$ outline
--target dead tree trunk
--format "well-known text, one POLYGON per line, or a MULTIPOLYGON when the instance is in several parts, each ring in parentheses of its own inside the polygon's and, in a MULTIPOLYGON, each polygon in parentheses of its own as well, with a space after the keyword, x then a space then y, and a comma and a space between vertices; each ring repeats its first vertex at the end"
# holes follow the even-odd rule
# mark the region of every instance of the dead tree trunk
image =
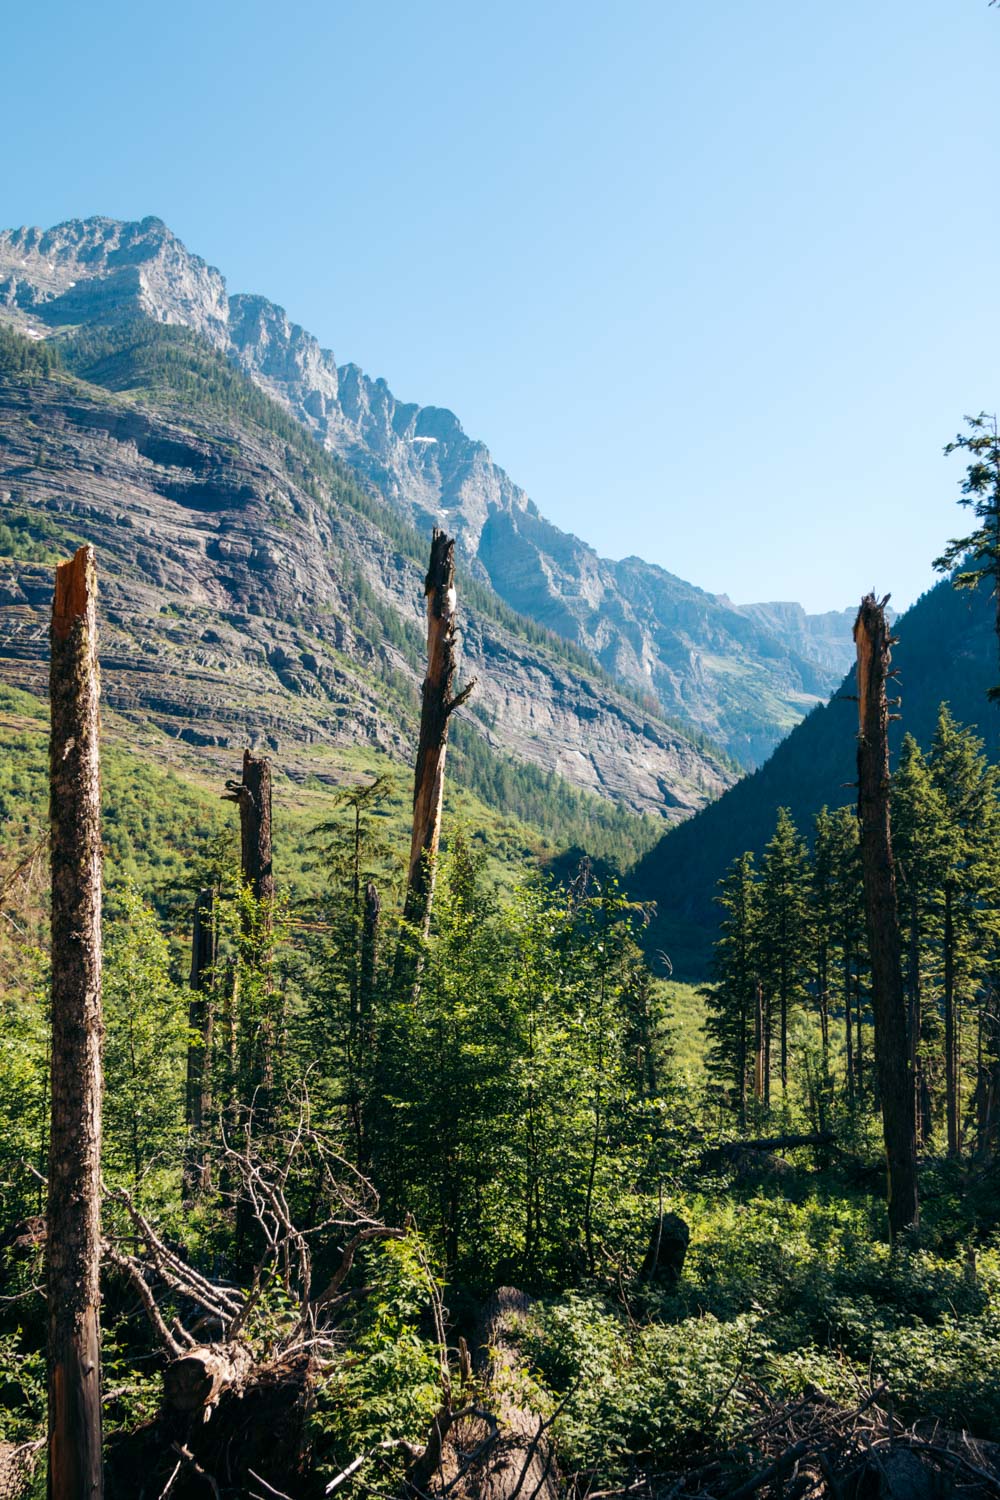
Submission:
POLYGON ((404 915, 406 921, 427 933, 440 837, 446 751, 450 716, 472 694, 474 680, 453 697, 456 657, 457 596, 455 585, 455 541, 437 528, 433 532, 429 569, 425 581, 428 634, 428 666, 423 685, 421 720, 414 781, 413 822, 404 915))
MULTIPOLYGON (((274 883, 272 853, 272 782, 270 761, 244 750, 242 781, 227 780, 225 798, 238 804, 241 830, 241 873, 258 907, 251 912, 244 908, 242 922, 243 961, 236 968, 233 1013, 237 1057, 235 1099, 236 1115, 245 1121, 247 1111, 254 1111, 265 1131, 271 1121, 277 1028, 270 973, 270 940, 273 918, 274 883), (240 975, 241 966, 248 981, 255 970, 262 983, 242 982, 240 975)), ((250 1223, 249 1206, 241 1200, 237 1208, 237 1241, 241 1249, 250 1223)))
MULTIPOLYGON (((461 1492, 472 1500, 556 1500, 561 1490, 548 1423, 527 1405, 523 1370, 513 1339, 518 1321, 529 1313, 532 1299, 514 1288, 502 1287, 490 1298, 480 1320, 478 1362, 486 1399, 496 1413, 488 1425, 483 1412, 461 1420, 454 1435, 455 1447, 474 1461, 466 1460, 461 1492)), ((411 1477, 421 1491, 432 1494, 431 1481, 434 1475, 426 1455, 411 1477)), ((453 1476, 439 1464, 436 1473, 447 1482, 453 1476)))
POLYGON ((960 1155, 960 1117, 958 1043, 955 992, 954 956, 955 948, 953 906, 953 889, 950 882, 945 885, 944 933, 944 1027, 947 1147, 949 1157, 956 1158, 960 1155))
POLYGON ((51 730, 50 753, 52 1025, 51 1096, 46 1253, 47 1258, 49 1491, 50 1500, 91 1500, 103 1494, 99 1307, 102 1068, 101 830, 100 825, 99 694, 96 630, 96 572, 93 549, 85 546, 57 568, 51 630, 51 730))
POLYGON ((765 1076, 764 1023, 764 1008, 762 983, 758 978, 755 983, 754 1042, 754 1103, 760 1108, 764 1098, 765 1076))
POLYGON ((859 811, 865 904, 871 955, 875 1048, 887 1164, 889 1229, 892 1239, 918 1221, 915 1102, 901 959, 901 946, 890 823, 889 800, 890 785, 886 683, 889 668, 891 639, 884 615, 884 602, 869 594, 862 602, 853 631, 856 644, 859 715, 858 763, 859 811))
POLYGON ((271 829, 272 823, 271 768, 270 761, 244 750, 242 782, 226 782, 226 798, 238 803, 241 826, 241 866, 244 879, 257 901, 270 902, 274 896, 271 829))
POLYGON ((191 988, 189 1011, 190 1038, 187 1057, 186 1117, 189 1136, 184 1171, 185 1196, 192 1196, 208 1187, 204 1136, 205 1124, 212 1114, 212 1058, 214 1023, 214 1008, 211 991, 216 954, 216 939, 213 890, 205 887, 197 896, 193 912, 191 988))

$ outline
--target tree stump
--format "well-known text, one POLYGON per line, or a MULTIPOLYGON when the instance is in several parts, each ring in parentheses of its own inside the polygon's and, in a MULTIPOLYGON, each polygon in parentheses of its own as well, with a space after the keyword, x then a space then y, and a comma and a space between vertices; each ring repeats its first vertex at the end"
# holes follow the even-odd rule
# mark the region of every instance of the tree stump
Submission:
POLYGON ((678 1284, 683 1268, 690 1240, 690 1229, 686 1222, 678 1215, 671 1211, 657 1216, 652 1226, 649 1245, 640 1273, 641 1280, 672 1289, 678 1284))

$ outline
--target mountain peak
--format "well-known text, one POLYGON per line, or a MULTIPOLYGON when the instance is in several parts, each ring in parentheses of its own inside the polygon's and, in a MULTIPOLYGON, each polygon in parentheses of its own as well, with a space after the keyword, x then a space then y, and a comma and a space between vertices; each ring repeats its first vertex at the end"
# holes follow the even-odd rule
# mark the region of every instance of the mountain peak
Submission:
POLYGON ((180 323, 193 328, 218 347, 224 345, 227 314, 225 282, 220 272, 190 252, 160 218, 149 216, 140 221, 121 221, 99 215, 84 219, 72 219, 47 230, 25 227, 0 233, 0 308, 34 317, 51 328, 87 321, 106 321, 142 313, 156 321, 180 323))
POLYGON ((134 223, 96 217, 41 230, 16 230, 0 235, 0 311, 32 332, 143 315, 194 329, 296 417, 327 449, 363 473, 416 525, 427 530, 445 519, 472 569, 512 607, 592 653, 609 673, 722 744, 746 765, 757 764, 813 704, 827 696, 846 664, 839 622, 833 617, 817 630, 786 605, 736 607, 639 558, 612 563, 574 535, 555 528, 449 408, 399 401, 383 377, 372 379, 353 363, 338 367, 333 354, 275 303, 251 292, 228 296, 223 275, 187 249, 160 218, 150 217, 134 223))

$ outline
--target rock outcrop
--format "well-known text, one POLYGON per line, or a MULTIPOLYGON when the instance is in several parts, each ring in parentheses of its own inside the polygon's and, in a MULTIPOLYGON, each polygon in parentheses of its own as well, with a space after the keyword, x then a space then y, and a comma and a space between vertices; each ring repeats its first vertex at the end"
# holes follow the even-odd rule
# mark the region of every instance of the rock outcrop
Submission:
MULTIPOLYGON (((63 553, 85 539, 97 547, 101 563, 102 669, 106 700, 118 711, 196 745, 254 743, 287 751, 298 741, 368 743, 407 757, 412 754, 422 657, 424 559, 399 547, 377 524, 377 503, 352 507, 350 484, 339 487, 290 458, 286 443, 266 429, 159 401, 125 398, 66 377, 0 381, 0 519, 23 523, 63 553)), ((697 809, 732 781, 732 769, 571 661, 520 633, 516 621, 463 605, 463 672, 479 677, 475 711, 465 718, 490 746, 637 812, 654 812, 674 821, 697 809)), ((7 681, 41 692, 46 682, 52 566, 0 558, 0 672, 7 681)))
POLYGON ((593 653, 610 673, 656 698, 663 712, 693 725, 723 745, 746 765, 757 765, 813 704, 826 698, 847 664, 849 628, 839 649, 839 624, 824 617, 788 620, 785 606, 735 606, 636 558, 613 563, 545 520, 535 505, 448 410, 399 402, 383 380, 373 380, 354 364, 337 365, 334 355, 270 301, 250 294, 227 297, 222 275, 186 249, 159 219, 129 225, 97 217, 42 230, 24 229, 0 233, 0 313, 38 337, 70 325, 144 313, 157 321, 183 324, 201 334, 289 410, 328 448, 373 481, 387 498, 422 529, 441 523, 456 535, 469 564, 507 603, 593 653))

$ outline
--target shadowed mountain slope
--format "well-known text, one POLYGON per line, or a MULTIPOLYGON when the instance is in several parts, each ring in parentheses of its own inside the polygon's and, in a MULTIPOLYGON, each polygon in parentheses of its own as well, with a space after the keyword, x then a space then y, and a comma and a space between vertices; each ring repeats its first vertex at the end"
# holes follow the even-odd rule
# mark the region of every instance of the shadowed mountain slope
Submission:
MULTIPOLYGON (((854 801, 857 712, 852 671, 829 703, 814 709, 777 749, 767 763, 686 824, 665 836, 630 874, 630 887, 637 896, 658 902, 658 915, 653 934, 653 944, 666 950, 681 973, 701 977, 707 972, 712 942, 717 932, 716 884, 734 858, 749 849, 759 856, 773 832, 778 808, 787 805, 802 832, 810 834, 812 819, 822 806, 837 807, 854 801)), ((959 722, 976 727, 992 759, 1000 758, 1000 707, 987 702, 987 693, 998 677, 993 603, 986 588, 959 592, 944 580, 895 622, 894 666, 899 669, 900 720, 890 725, 894 753, 907 730, 928 747, 941 701, 947 701, 959 722)))

